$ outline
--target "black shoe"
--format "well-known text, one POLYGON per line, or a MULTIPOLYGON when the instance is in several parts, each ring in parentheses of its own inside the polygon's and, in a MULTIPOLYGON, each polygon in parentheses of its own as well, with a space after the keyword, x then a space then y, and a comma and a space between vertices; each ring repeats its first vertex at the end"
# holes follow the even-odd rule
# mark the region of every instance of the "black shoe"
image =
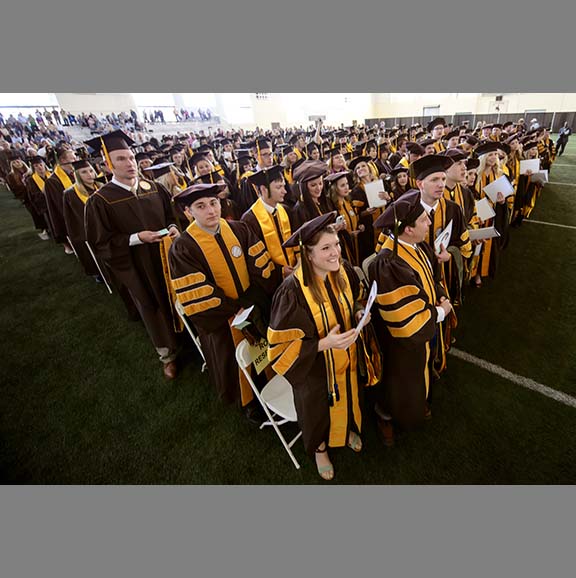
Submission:
POLYGON ((260 406, 252 402, 244 407, 242 411, 245 417, 250 424, 258 427, 266 420, 264 413, 260 407, 260 406))

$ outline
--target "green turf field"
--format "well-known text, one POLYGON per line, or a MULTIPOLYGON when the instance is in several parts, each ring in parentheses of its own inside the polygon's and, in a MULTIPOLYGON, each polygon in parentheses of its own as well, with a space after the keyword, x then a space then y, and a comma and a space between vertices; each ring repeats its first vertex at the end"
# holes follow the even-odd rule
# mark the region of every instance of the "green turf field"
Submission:
MULTIPOLYGON (((293 449, 303 468, 296 470, 273 432, 254 429, 233 408, 221 406, 200 370, 199 358, 191 348, 186 354, 188 363, 175 382, 165 382, 154 351, 141 324, 127 321, 121 302, 82 274, 77 261, 50 242, 38 240, 30 217, 8 191, 0 190, 1 339, 0 474, 3 483, 88 484, 324 484, 298 441, 293 449)), ((370 420, 365 420, 364 451, 359 455, 346 448, 331 452, 338 484, 568 484, 576 482, 576 409, 529 390, 460 359, 449 357, 449 366, 435 393, 433 419, 424 430, 402 438, 394 449, 383 449, 370 420)), ((495 282, 486 281, 480 290, 468 288, 456 336, 458 349, 576 397, 576 230, 526 222, 514 230, 495 282)), ((550 180, 544 190, 530 219, 576 227, 576 142, 574 138, 553 167, 550 180)))

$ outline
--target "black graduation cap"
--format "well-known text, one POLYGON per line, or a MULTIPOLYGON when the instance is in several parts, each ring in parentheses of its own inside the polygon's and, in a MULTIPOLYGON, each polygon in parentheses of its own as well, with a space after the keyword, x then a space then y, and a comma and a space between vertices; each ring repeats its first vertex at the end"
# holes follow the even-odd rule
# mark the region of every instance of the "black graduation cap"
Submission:
POLYGON ((194 167, 202 160, 208 160, 207 154, 204 152, 197 152, 189 159, 189 163, 190 167, 194 167))
POLYGON ((213 171, 205 175, 202 175, 196 178, 194 182, 197 183, 205 183, 212 184, 217 183, 225 179, 218 171, 213 171))
POLYGON ((170 167, 175 164, 172 162, 162 162, 162 163, 152 166, 145 170, 152 172, 155 179, 161 176, 170 172, 170 167))
POLYGON ((118 130, 84 141, 84 144, 88 145, 95 152, 103 152, 105 157, 111 152, 118 150, 130 150, 130 147, 136 144, 130 137, 121 130, 118 130))
POLYGON ((458 129, 450 132, 443 137, 444 140, 450 140, 451 138, 459 136, 460 131, 458 129))
POLYGON ((232 142, 229 138, 225 138, 220 141, 220 145, 223 146, 230 144, 232 144, 232 142))
POLYGON ((503 127, 503 125, 499 123, 494 123, 492 126, 492 128, 497 128, 502 129, 503 127))
POLYGON ((436 155, 430 155, 424 156, 410 164, 410 168, 412 173, 416 179, 421 180, 432 173, 439 172, 445 172, 453 163, 452 159, 448 158, 448 157, 435 154, 436 155))
POLYGON ((292 145, 288 145, 284 144, 282 145, 278 145, 277 147, 277 151, 281 153, 284 156, 294 151, 294 146, 292 145))
POLYGON ((428 131, 432 131, 435 127, 440 125, 446 128, 447 124, 443 117, 437 117, 431 121, 427 124, 427 129, 428 131))
POLYGON ((467 171, 478 168, 481 161, 477 158, 469 158, 467 159, 466 160, 466 169, 467 171))
POLYGON ((46 162, 44 158, 38 155, 29 158, 28 161, 31 166, 40 164, 46 162))
POLYGON ((468 154, 459 149, 453 148, 441 152, 439 155, 449 157, 455 163, 465 159, 468 157, 468 154))
POLYGON ((235 152, 237 160, 239 160, 242 158, 248 158, 253 159, 251 149, 236 149, 235 152))
POLYGON ((534 141, 529 141, 531 142, 525 142, 527 143, 523 144, 523 150, 526 151, 530 149, 538 146, 538 143, 534 141))
POLYGON ((222 183, 207 184, 205 183, 197 183, 185 189, 173 197, 174 202, 184 207, 189 206, 196 201, 202 198, 208 198, 217 197, 219 193, 226 189, 226 185, 222 183))
POLYGON ((151 160, 151 156, 150 153, 146 152, 140 152, 135 155, 135 159, 137 162, 137 163, 141 161, 142 160, 148 159, 151 160))
POLYGON ((330 156, 334 156, 340 154, 345 154, 338 145, 335 147, 330 149, 329 152, 330 156))
POLYGON ((313 142, 306 144, 306 149, 309 155, 310 154, 311 154, 314 149, 319 149, 319 145, 317 143, 313 142))
POLYGON ((406 145, 406 149, 412 154, 421 156, 425 154, 425 150, 423 146, 421 144, 414 142, 407 142, 406 145))
POLYGON ((391 175, 395 176, 402 172, 409 173, 410 169, 407 167, 401 164, 397 164, 391 171, 391 175))
POLYGON ((348 166, 350 170, 354 171, 357 165, 361 162, 366 162, 366 163, 371 160, 371 157, 362 155, 357 157, 353 159, 349 162, 348 166))
POLYGON ((285 248, 295 247, 307 244, 318 233, 324 229, 329 225, 335 222, 337 214, 336 210, 331 212, 321 215, 305 223, 290 236, 282 245, 285 248))
POLYGON ((338 139, 347 138, 348 136, 348 132, 346 131, 339 131, 335 133, 335 137, 338 139))
POLYGON ((272 147, 270 139, 264 138, 259 138, 254 141, 250 143, 250 148, 255 148, 259 151, 263 149, 272 149, 272 147))
POLYGON ((494 141, 489 141, 480 145, 475 149, 475 153, 478 157, 488 153, 496 151, 500 148, 500 144, 494 141))
POLYGON ((388 205, 384 211, 374 223, 373 227, 393 231, 396 229, 400 234, 407 224, 412 223, 424 212, 424 208, 421 203, 421 196, 420 191, 416 189, 412 189, 403 194, 403 195, 388 205))
POLYGON ((340 178, 349 176, 351 172, 349 171, 341 171, 339 172, 333 173, 326 176, 324 180, 329 183, 337 182, 340 178))
POLYGON ((279 165, 274 165, 268 168, 264 168, 259 170, 248 177, 248 181, 253 184, 257 186, 268 186, 272 182, 283 176, 283 172, 284 168, 279 165))
POLYGON ((509 145, 515 140, 520 140, 520 138, 518 134, 513 134, 504 140, 504 144, 505 143, 509 145))
POLYGON ((86 159, 82 159, 80 160, 74 161, 71 163, 75 171, 83 168, 87 168, 91 166, 88 160, 86 159))
POLYGON ((327 165, 322 161, 304 160, 297 168, 293 170, 293 176, 296 181, 303 183, 323 175, 328 171, 327 165))
POLYGON ((438 139, 430 138, 423 140, 419 143, 424 149, 430 145, 431 145, 437 142, 438 139))

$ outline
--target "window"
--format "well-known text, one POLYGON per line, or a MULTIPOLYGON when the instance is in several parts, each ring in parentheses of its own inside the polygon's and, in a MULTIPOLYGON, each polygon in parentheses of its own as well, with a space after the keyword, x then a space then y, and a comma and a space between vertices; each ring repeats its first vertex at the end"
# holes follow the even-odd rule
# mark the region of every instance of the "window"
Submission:
POLYGON ((438 105, 439 106, 425 107, 423 109, 423 116, 426 117, 431 117, 438 116, 440 113, 440 106, 438 105))

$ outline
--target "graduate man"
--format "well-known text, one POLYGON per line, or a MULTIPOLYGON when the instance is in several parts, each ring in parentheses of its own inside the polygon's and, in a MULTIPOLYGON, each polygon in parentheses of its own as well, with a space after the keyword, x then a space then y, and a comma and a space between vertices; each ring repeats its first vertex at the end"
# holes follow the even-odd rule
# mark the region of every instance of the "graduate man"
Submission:
POLYGON ((135 142, 119 130, 85 142, 96 151, 101 150, 113 174, 112 180, 90 196, 86 204, 86 229, 87 239, 99 258, 108 266, 116 283, 128 291, 143 321, 149 336, 162 362, 165 378, 174 379, 177 374, 176 357, 177 341, 173 323, 173 313, 167 286, 168 278, 161 251, 165 251, 168 241, 162 237, 178 238, 179 232, 173 221, 169 192, 160 184, 139 178, 135 156, 130 147, 135 142))
POLYGON ((296 253, 293 248, 284 248, 283 243, 291 237, 292 232, 288 213, 282 204, 287 193, 283 176, 283 166, 275 165, 267 169, 262 169, 249 177, 249 181, 257 188, 259 197, 249 210, 245 212, 241 219, 250 227, 253 232, 266 246, 268 252, 278 271, 278 284, 293 271, 297 260, 296 253))
POLYGON ((44 189, 50 222, 52 235, 56 243, 63 245, 66 254, 74 254, 74 251, 67 241, 67 232, 64 217, 64 210, 63 206, 64 198, 64 191, 73 186, 73 175, 74 169, 72 163, 77 160, 76 152, 67 148, 60 148, 56 149, 57 164, 53 173, 45 182, 44 189))
POLYGON ((211 381, 223 403, 235 403, 241 407, 249 421, 260 423, 260 414, 250 386, 236 363, 235 348, 244 337, 243 333, 231 326, 231 321, 242 309, 255 305, 250 317, 251 325, 250 332, 254 338, 265 337, 272 294, 275 288, 275 267, 262 241, 258 240, 245 222, 222 220, 219 194, 226 186, 219 183, 211 184, 194 184, 177 195, 175 201, 192 222, 170 248, 169 261, 173 287, 185 314, 197 330, 211 381))
POLYGON ((394 428, 409 430, 420 426, 430 412, 427 402, 431 381, 431 342, 438 331, 438 326, 451 311, 452 307, 440 283, 436 259, 430 247, 425 241, 431 222, 421 200, 420 191, 410 191, 389 205, 375 223, 375 227, 382 228, 389 235, 376 258, 369 266, 369 280, 377 283, 378 291, 376 302, 378 314, 373 316, 384 359, 382 389, 376 391, 376 411, 379 431, 386 446, 394 445, 394 428))
MULTIPOLYGON (((439 155, 429 155, 418 160, 411 166, 421 197, 421 203, 431 221, 425 240, 428 244, 440 265, 441 279, 444 286, 445 294, 449 295, 453 302, 461 302, 461 288, 464 268, 463 261, 472 257, 472 247, 462 210, 455 202, 443 198, 446 179, 446 171, 453 165, 453 161, 449 156, 439 155), (452 229, 450 237, 446 245, 441 245, 439 252, 435 248, 435 240, 444 230, 452 221, 452 229)), ((451 329, 458 324, 454 313, 443 324, 435 349, 435 368, 438 374, 442 373, 446 366, 446 354, 451 342, 451 329)))

